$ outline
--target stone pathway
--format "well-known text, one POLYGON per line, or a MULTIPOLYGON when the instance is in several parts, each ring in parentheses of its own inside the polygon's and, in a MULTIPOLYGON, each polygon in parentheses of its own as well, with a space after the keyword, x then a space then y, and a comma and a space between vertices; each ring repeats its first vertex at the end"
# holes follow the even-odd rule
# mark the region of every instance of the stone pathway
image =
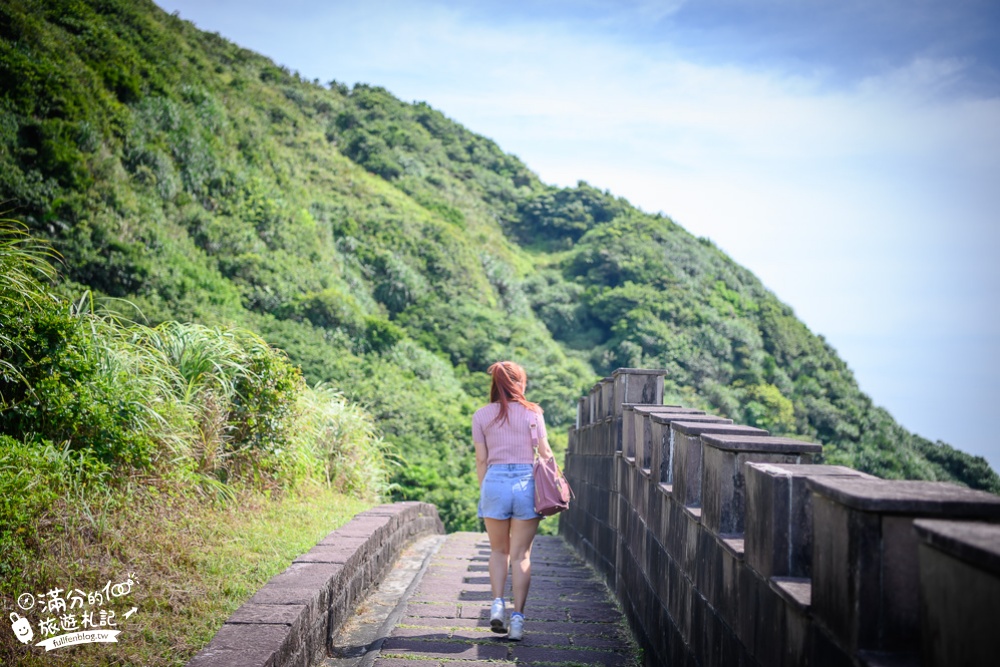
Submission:
MULTIPOLYGON (((612 665, 630 667, 640 664, 637 651, 622 616, 604 584, 558 537, 537 536, 532 553, 532 583, 527 604, 525 634, 521 642, 510 641, 489 629, 489 606, 492 600, 488 574, 489 543, 484 533, 456 533, 449 535, 431 561, 398 622, 373 662, 376 667, 462 667, 506 665, 612 665)), ((510 576, 506 598, 510 601, 510 576)))

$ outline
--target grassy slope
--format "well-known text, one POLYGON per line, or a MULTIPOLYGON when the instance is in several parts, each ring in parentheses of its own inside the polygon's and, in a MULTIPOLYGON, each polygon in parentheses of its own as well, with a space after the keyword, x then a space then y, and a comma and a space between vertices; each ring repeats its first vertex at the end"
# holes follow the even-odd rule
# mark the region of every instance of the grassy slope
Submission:
POLYGON ((402 461, 395 476, 398 495, 438 502, 451 528, 474 527, 474 486, 467 420, 486 390, 485 367, 499 357, 514 357, 529 369, 531 396, 543 403, 548 421, 559 428, 571 422, 575 399, 595 378, 622 364, 667 367, 671 397, 771 429, 825 442, 830 458, 883 475, 950 479, 998 491, 1000 481, 982 460, 909 434, 862 394, 844 362, 753 277, 706 241, 695 238, 666 218, 651 216, 586 185, 562 190, 546 187, 515 158, 424 104, 404 104, 380 88, 310 82, 144 2, 103 2, 8 2, 0 11, 0 143, 0 198, 63 252, 71 280, 109 296, 128 298, 152 321, 175 318, 246 325, 287 351, 310 381, 330 381, 373 412, 402 461))
MULTIPOLYGON (((15 609, 14 602, 20 593, 52 588, 98 590, 108 581, 121 582, 133 572, 137 583, 130 594, 103 608, 114 610, 122 633, 119 644, 100 644, 63 648, 53 652, 27 652, 11 633, 0 633, 0 663, 8 666, 140 664, 144 667, 183 665, 211 639, 231 613, 291 561, 370 504, 320 487, 305 488, 276 500, 256 491, 243 491, 234 503, 222 506, 206 502, 199 497, 172 493, 169 487, 144 486, 125 496, 68 496, 42 518, 37 557, 2 582, 4 608, 15 609), (121 616, 132 605, 140 610, 125 621, 121 616)), ((37 637, 40 614, 29 612, 37 637)))

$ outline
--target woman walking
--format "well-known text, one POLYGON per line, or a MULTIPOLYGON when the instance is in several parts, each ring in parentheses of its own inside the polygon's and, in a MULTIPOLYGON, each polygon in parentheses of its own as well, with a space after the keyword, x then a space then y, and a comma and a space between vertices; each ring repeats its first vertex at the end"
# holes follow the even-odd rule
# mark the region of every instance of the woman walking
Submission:
POLYGON ((541 408, 525 398, 526 374, 522 367, 510 361, 500 361, 488 368, 492 378, 489 403, 474 414, 472 424, 477 470, 481 493, 477 515, 484 520, 491 547, 489 570, 493 601, 490 616, 491 630, 498 633, 507 632, 510 640, 521 641, 524 630, 524 607, 530 585, 530 551, 541 517, 534 510, 534 485, 532 467, 536 442, 540 457, 547 459, 552 457, 541 408), (511 565, 512 572, 513 609, 508 626, 504 596, 507 572, 511 565))

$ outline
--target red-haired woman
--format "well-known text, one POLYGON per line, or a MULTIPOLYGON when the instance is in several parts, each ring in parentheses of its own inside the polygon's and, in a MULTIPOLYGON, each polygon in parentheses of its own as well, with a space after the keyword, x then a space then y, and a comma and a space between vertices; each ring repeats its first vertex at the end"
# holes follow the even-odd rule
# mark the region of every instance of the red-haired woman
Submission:
POLYGON ((493 601, 490 618, 492 632, 507 633, 510 640, 522 640, 524 628, 524 607, 530 584, 530 551, 541 517, 534 511, 534 483, 532 471, 534 441, 538 443, 539 456, 547 459, 553 455, 547 441, 542 409, 525 398, 526 374, 522 367, 510 361, 502 361, 491 365, 488 371, 491 375, 490 403, 477 411, 472 420, 477 472, 481 491, 478 514, 484 520, 491 547, 489 570, 493 601), (512 570, 513 609, 508 626, 504 593, 508 568, 511 564, 512 570))

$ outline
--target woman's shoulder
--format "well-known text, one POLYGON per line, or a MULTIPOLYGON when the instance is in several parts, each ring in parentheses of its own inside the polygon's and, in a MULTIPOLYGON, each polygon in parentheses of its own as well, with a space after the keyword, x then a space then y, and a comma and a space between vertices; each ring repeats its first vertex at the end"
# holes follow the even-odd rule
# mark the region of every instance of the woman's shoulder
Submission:
POLYGON ((499 407, 499 403, 489 403, 479 409, 474 413, 473 418, 475 420, 495 416, 499 407))
POLYGON ((544 418, 540 409, 536 411, 518 403, 513 403, 512 406, 518 414, 524 417, 525 419, 539 421, 544 418))

